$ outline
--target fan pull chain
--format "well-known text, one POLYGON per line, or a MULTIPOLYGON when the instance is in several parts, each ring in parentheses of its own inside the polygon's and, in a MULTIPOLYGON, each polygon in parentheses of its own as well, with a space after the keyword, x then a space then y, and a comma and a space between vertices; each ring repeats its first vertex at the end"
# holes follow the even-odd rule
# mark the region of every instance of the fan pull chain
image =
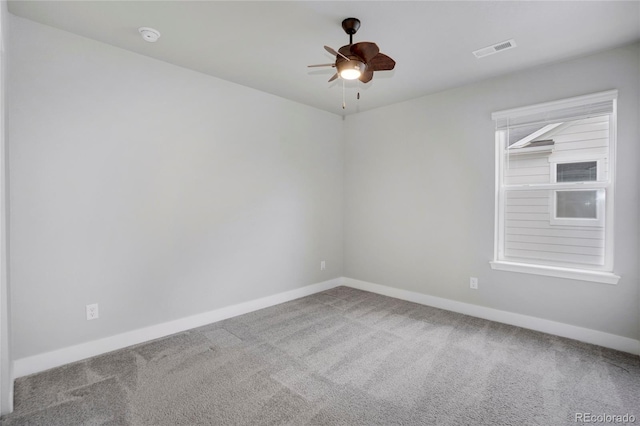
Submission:
POLYGON ((345 81, 346 80, 342 79, 342 94, 343 100, 342 105, 342 109, 344 109, 346 108, 345 93, 345 81))

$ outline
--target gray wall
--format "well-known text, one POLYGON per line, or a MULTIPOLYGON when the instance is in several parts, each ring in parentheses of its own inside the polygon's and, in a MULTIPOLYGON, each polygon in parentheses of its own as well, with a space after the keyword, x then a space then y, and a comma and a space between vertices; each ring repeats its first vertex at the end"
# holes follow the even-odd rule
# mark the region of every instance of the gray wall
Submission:
POLYGON ((8 173, 6 152, 7 114, 5 99, 6 87, 6 60, 5 47, 7 43, 8 10, 6 0, 1 0, 0 5, 0 48, 2 56, 0 63, 0 83, 1 87, 0 110, 0 119, 3 123, 0 127, 0 174, 0 220, 0 414, 10 413, 13 408, 13 400, 12 396, 13 390, 13 365, 11 361, 10 316, 10 295, 7 283, 8 274, 7 269, 7 211, 6 207, 8 194, 7 187, 7 177, 8 173))
POLYGON ((352 116, 345 119, 269 95, 11 16, 9 45, 10 277, 15 360, 342 276, 580 326, 639 339, 638 248, 639 81, 640 61, 637 45, 487 81, 352 116), (494 195, 494 157, 492 111, 611 89, 619 89, 618 174, 616 226, 616 272, 623 277, 617 286, 490 270, 493 251, 494 195), (89 322, 84 319, 84 305, 99 302, 101 319, 89 322), (468 276, 480 277, 480 290, 468 290, 468 276), (327 260, 327 271, 319 271, 319 260, 327 260))
POLYGON ((345 128, 345 275, 351 278, 579 326, 636 339, 640 338, 639 321, 638 259, 639 130, 640 65, 638 44, 590 56, 513 74, 347 117, 345 128), (615 272, 622 276, 618 286, 491 270, 489 264, 493 256, 494 230, 494 125, 490 118, 490 112, 602 91, 618 88, 618 143, 615 229, 615 272), (479 277, 479 290, 469 290, 469 276, 479 277))
POLYGON ((342 206, 343 171, 342 120, 338 116, 11 16, 10 20, 9 69, 10 254, 14 348, 13 358, 17 359, 242 302, 342 276, 342 206), (84 309, 87 303, 100 303, 100 320, 86 322, 84 309), (327 261, 327 270, 319 271, 320 260, 327 261))

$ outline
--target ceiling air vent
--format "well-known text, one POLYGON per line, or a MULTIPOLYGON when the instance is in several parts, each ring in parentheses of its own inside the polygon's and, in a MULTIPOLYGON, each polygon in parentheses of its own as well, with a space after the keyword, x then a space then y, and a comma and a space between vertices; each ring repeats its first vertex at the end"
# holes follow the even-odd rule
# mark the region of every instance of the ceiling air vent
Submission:
POLYGON ((517 46, 515 40, 511 39, 506 41, 495 44, 491 46, 480 49, 473 52, 476 58, 481 58, 493 54, 506 50, 514 48, 517 46))

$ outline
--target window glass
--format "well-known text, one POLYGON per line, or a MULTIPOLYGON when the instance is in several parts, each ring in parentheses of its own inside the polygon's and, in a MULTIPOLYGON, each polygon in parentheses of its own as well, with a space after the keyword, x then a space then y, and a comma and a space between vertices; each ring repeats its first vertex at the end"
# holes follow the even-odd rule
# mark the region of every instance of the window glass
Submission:
POLYGON ((556 181, 561 182, 597 181, 597 161, 590 161, 587 162, 557 164, 557 176, 556 181))
POLYGON ((597 219, 597 190, 587 191, 556 191, 556 217, 563 218, 597 219))

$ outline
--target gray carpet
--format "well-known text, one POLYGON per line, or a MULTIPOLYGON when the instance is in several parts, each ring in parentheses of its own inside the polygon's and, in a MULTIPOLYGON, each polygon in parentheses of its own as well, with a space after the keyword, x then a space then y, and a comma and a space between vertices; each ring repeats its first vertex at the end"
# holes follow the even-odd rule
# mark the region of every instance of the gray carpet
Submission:
POLYGON ((640 357, 567 339, 445 311, 345 287, 338 288, 217 323, 19 379, 15 384, 15 412, 2 420, 4 425, 457 425, 575 425, 576 413, 618 415, 631 414, 640 423, 640 357))

